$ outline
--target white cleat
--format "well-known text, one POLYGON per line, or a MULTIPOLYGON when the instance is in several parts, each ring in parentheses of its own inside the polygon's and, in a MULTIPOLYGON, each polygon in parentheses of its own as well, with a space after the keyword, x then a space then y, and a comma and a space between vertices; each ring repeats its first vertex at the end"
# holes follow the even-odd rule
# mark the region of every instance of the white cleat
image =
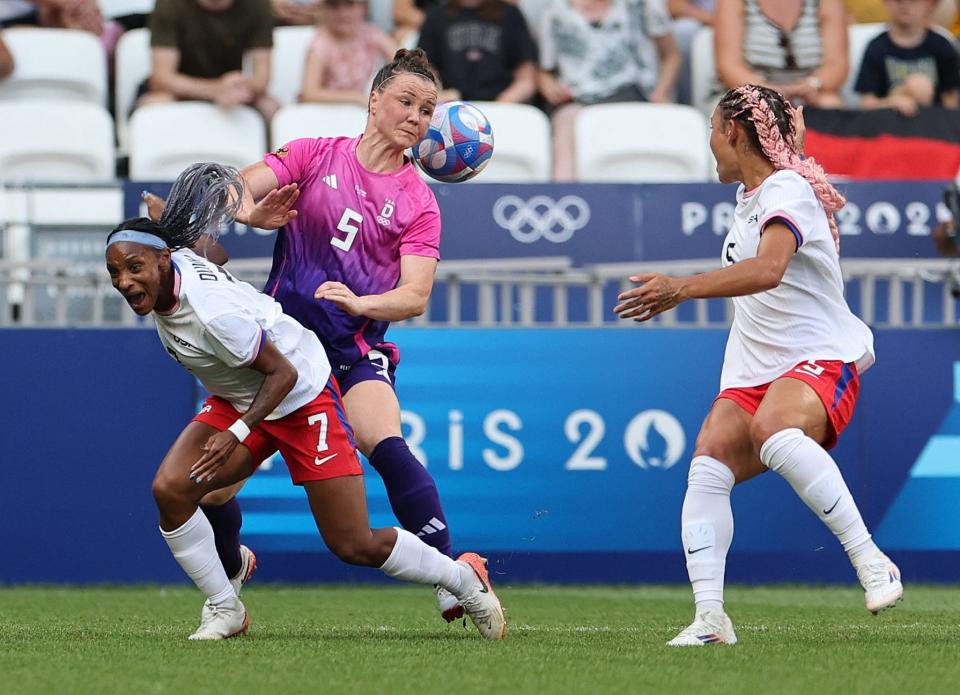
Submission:
POLYGON ((475 553, 464 553, 457 560, 458 564, 470 568, 476 577, 476 583, 460 600, 463 609, 470 618, 482 636, 487 639, 500 640, 504 638, 507 626, 505 616, 500 602, 491 586, 486 566, 486 560, 475 553))
POLYGON ((865 601, 866 607, 871 613, 876 614, 895 605, 903 599, 903 587, 899 569, 886 555, 880 553, 875 555, 858 565, 856 569, 858 578, 865 592, 865 601))
POLYGON ((455 596, 447 590, 439 585, 435 585, 434 589, 438 610, 442 618, 449 623, 464 617, 464 610, 455 596))
MULTIPOLYGON (((241 558, 241 567, 238 573, 229 580, 234 589, 237 596, 239 597, 242 587, 249 581, 257 567, 257 561, 255 553, 248 547, 242 544, 239 546, 241 558)), ((211 610, 212 606, 208 598, 203 605, 201 616, 201 622, 206 621, 208 612, 211 610)))
POLYGON ((188 640, 223 640, 244 634, 249 626, 249 618, 243 603, 236 597, 218 605, 205 604, 200 625, 194 633, 189 636, 188 640))
POLYGON ((715 644, 736 644, 737 639, 732 622, 722 609, 713 609, 699 613, 692 624, 683 630, 672 640, 667 643, 668 646, 677 647, 698 647, 715 644))

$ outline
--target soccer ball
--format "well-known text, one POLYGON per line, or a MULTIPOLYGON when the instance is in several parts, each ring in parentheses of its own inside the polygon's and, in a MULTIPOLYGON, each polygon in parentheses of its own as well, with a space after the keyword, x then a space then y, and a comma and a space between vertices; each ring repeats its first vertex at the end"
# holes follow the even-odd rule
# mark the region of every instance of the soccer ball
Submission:
POLYGON ((491 125, 482 112, 471 104, 459 100, 438 104, 425 137, 413 147, 413 159, 422 170, 433 179, 443 182, 459 182, 469 180, 483 170, 492 155, 494 142, 491 125))

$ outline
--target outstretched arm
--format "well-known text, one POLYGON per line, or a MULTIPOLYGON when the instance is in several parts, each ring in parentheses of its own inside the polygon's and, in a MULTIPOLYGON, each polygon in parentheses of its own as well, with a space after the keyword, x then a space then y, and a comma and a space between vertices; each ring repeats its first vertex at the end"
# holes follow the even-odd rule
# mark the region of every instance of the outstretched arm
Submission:
POLYGON ((793 233, 786 225, 775 222, 765 228, 756 257, 743 260, 721 269, 683 278, 675 278, 655 273, 639 274, 629 278, 631 282, 638 283, 638 287, 621 293, 617 296, 620 303, 613 310, 623 319, 631 318, 638 321, 645 321, 673 308, 687 299, 744 296, 769 290, 778 286, 796 249, 796 239, 793 233))
POLYGON ((391 321, 403 320, 420 315, 425 311, 431 294, 438 261, 433 258, 411 255, 401 256, 401 270, 400 279, 397 287, 382 294, 367 295, 359 297, 353 293, 351 289, 341 282, 327 281, 316 289, 315 299, 332 301, 353 316, 365 316, 374 320, 391 321))

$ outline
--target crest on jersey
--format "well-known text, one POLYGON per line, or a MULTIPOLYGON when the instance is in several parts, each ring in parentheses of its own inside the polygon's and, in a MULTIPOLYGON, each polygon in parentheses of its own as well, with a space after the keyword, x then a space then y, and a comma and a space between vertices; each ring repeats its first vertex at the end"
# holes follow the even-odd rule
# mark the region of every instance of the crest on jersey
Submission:
POLYGON ((288 147, 285 145, 276 150, 274 153, 276 157, 282 158, 288 155, 289 153, 288 147))
POLYGON ((390 224, 390 220, 395 210, 395 202, 388 198, 387 198, 380 213, 377 218, 378 223, 383 226, 387 226, 390 224))

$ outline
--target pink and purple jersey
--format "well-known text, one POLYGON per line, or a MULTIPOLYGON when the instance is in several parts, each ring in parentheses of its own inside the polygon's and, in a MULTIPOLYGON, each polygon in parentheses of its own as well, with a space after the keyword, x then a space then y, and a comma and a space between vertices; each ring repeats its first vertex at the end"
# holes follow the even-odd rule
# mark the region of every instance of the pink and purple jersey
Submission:
POLYGON ((294 206, 299 215, 278 231, 272 269, 264 291, 280 302, 284 311, 315 332, 324 345, 336 374, 348 369, 374 347, 382 344, 389 322, 351 316, 332 302, 314 299, 314 290, 326 280, 343 282, 358 296, 383 293, 396 287, 400 277, 400 256, 413 255, 439 259, 440 212, 434 195, 410 162, 390 174, 371 173, 361 165, 356 156, 357 138, 298 139, 266 156, 264 161, 276 174, 280 187, 296 181, 301 193, 294 206))

